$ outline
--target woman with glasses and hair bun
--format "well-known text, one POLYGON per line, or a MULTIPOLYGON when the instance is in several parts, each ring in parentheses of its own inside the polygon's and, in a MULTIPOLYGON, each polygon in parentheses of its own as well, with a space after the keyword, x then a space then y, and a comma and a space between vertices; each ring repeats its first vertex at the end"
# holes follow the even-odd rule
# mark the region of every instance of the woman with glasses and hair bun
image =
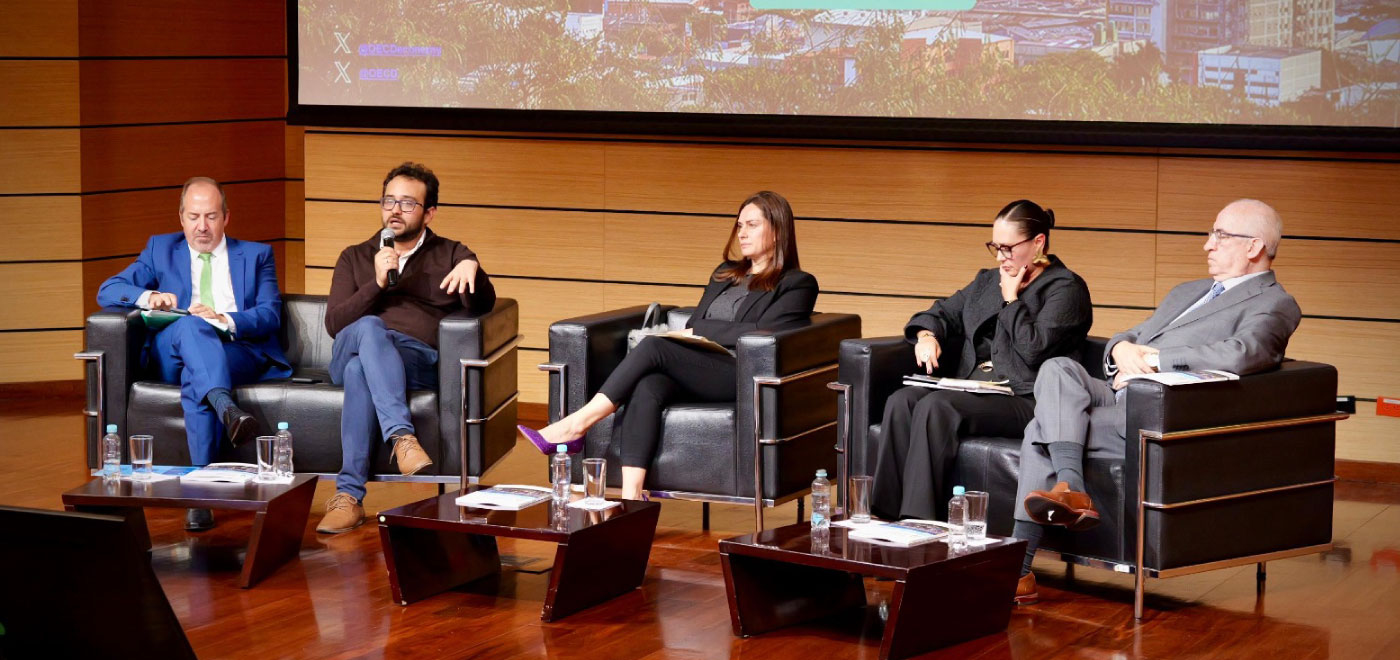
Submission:
POLYGON ((907 386, 888 398, 883 415, 872 493, 872 512, 883 518, 944 519, 952 485, 947 482, 962 436, 1021 437, 1033 414, 1033 388, 1040 365, 1052 357, 1076 355, 1092 323, 1092 307, 1086 283, 1048 251, 1055 214, 1028 200, 1018 200, 1000 210, 992 226, 992 240, 985 245, 1000 267, 981 270, 967 286, 912 317, 905 328, 905 338, 914 346, 915 368, 931 375, 1004 383, 1015 393, 1011 396, 907 386))

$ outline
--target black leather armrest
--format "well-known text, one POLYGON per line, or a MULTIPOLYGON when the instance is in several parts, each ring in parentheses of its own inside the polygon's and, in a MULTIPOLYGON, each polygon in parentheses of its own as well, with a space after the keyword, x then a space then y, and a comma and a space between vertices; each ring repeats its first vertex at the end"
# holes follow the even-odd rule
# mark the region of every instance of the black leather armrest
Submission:
MULTIPOLYGON (((812 316, 810 325, 801 328, 776 331, 758 331, 741 335, 736 345, 737 369, 737 419, 740 446, 752 445, 753 437, 753 390, 755 377, 783 377, 835 363, 841 341, 860 336, 860 317, 852 314, 819 313, 812 316)), ((761 392, 765 414, 762 427, 765 438, 786 437, 835 419, 835 400, 824 386, 835 377, 833 372, 777 386, 763 388, 761 392)))
MULTIPOLYGON (((1335 412, 1338 373, 1332 365, 1286 360, 1279 369, 1228 381, 1173 387, 1142 380, 1130 381, 1126 397, 1124 526, 1126 535, 1136 525, 1136 504, 1140 490, 1148 502, 1172 503, 1330 479, 1334 473, 1335 421, 1268 428, 1243 428, 1194 437, 1173 438, 1147 444, 1147 488, 1140 488, 1140 430, 1168 433, 1325 415, 1335 412)), ((1125 538, 1125 551, 1133 548, 1130 540, 1125 538)))
MULTIPOLYGON (((841 342, 837 380, 849 387, 849 401, 850 419, 839 418, 840 426, 849 430, 848 448, 851 458, 851 466, 855 474, 871 474, 874 466, 868 464, 867 458, 870 450, 869 427, 882 418, 885 403, 889 396, 902 386, 902 377, 915 371, 914 347, 901 336, 845 340, 841 342)), ((839 409, 838 414, 845 415, 845 409, 839 409)))
MULTIPOLYGON (((518 391, 517 353, 512 351, 494 355, 515 339, 518 333, 519 307, 514 299, 498 297, 492 310, 484 314, 474 315, 461 311, 446 316, 439 323, 439 370, 438 417, 443 447, 443 472, 450 473, 460 460, 460 441, 464 407, 467 419, 484 419, 518 391), (463 377, 462 360, 488 360, 494 358, 485 368, 466 368, 466 401, 463 407, 463 377)), ((477 465, 468 469, 477 476, 483 468, 477 465)))
MULTIPOLYGON (((567 394, 567 412, 573 412, 586 403, 626 355, 628 331, 640 328, 647 306, 643 305, 557 321, 549 327, 549 351, 551 363, 565 365, 565 391, 560 392, 556 380, 551 377, 549 412, 551 422, 558 419, 560 396, 567 394)), ((663 305, 660 311, 665 314, 675 307, 663 305)))
MULTIPOLYGON (((142 356, 147 334, 139 309, 123 307, 107 307, 88 317, 84 332, 85 352, 102 352, 104 376, 102 385, 105 398, 103 416, 105 423, 118 425, 119 433, 126 435, 128 427, 126 417, 128 392, 131 384, 138 380, 144 372, 142 356)), ((88 418, 87 433, 89 467, 95 468, 99 456, 98 443, 104 432, 96 418, 88 418)), ((88 409, 97 409, 98 385, 95 365, 90 363, 86 367, 86 393, 88 409)))
POLYGON ((1107 338, 1092 336, 1088 336, 1081 346, 1078 357, 1079 362, 1083 365, 1090 376, 1096 379, 1102 379, 1106 378, 1104 367, 1105 350, 1107 345, 1107 338))

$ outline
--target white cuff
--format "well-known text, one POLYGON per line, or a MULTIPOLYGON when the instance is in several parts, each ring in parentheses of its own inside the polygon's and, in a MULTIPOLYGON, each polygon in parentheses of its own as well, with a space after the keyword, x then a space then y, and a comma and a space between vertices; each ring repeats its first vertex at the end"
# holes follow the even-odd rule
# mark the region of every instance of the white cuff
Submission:
POLYGON ((150 298, 156 291, 147 290, 139 296, 135 303, 138 308, 150 310, 149 302, 150 298))

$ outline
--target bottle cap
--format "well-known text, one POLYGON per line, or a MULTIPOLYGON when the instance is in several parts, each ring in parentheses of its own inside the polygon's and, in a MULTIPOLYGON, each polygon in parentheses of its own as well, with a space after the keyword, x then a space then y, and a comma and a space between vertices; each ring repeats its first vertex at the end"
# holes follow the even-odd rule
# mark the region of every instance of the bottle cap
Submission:
POLYGON ((117 433, 117 424, 106 424, 106 433, 117 433))
POLYGON ((559 444, 561 445, 557 445, 556 453, 561 454, 567 454, 567 445, 563 444, 559 444))
POLYGON ((818 469, 816 472, 816 477, 823 478, 827 477, 827 473, 825 469, 818 469))
POLYGON ((964 486, 955 486, 953 489, 954 496, 963 496, 966 492, 964 486))
POLYGON ((277 422, 277 430, 288 430, 290 425, 286 422, 277 422))

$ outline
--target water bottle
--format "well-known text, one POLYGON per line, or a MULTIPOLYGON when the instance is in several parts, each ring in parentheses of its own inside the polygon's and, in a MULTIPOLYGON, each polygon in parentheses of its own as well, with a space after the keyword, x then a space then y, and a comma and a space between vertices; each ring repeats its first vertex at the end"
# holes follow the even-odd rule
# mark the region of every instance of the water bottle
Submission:
POLYGON ((571 470, 571 460, 566 445, 561 444, 556 447, 556 452, 551 458, 551 480, 553 488, 553 500, 556 505, 561 506, 566 505, 570 498, 571 470))
POLYGON ((102 476, 105 481, 114 481, 120 479, 121 449, 122 441, 117 432, 117 424, 107 424, 106 433, 102 440, 102 446, 103 465, 102 476))
POLYGON ((818 469, 811 487, 812 509, 810 520, 811 524, 812 546, 813 552, 821 554, 825 552, 829 544, 830 526, 830 483, 826 478, 827 474, 824 469, 818 469))
POLYGON ((965 495, 965 487, 956 485, 953 490, 954 496, 949 502, 948 513, 948 520, 950 528, 950 541, 954 544, 961 544, 966 542, 966 518, 968 505, 965 495))
POLYGON ((293 439, 287 422, 278 422, 274 452, 274 475, 280 478, 288 478, 294 476, 293 459, 293 439))
POLYGON ((826 478, 827 474, 824 469, 818 469, 816 473, 816 479, 812 482, 811 493, 812 502, 811 525, 813 529, 821 528, 826 530, 830 525, 830 483, 826 478))

